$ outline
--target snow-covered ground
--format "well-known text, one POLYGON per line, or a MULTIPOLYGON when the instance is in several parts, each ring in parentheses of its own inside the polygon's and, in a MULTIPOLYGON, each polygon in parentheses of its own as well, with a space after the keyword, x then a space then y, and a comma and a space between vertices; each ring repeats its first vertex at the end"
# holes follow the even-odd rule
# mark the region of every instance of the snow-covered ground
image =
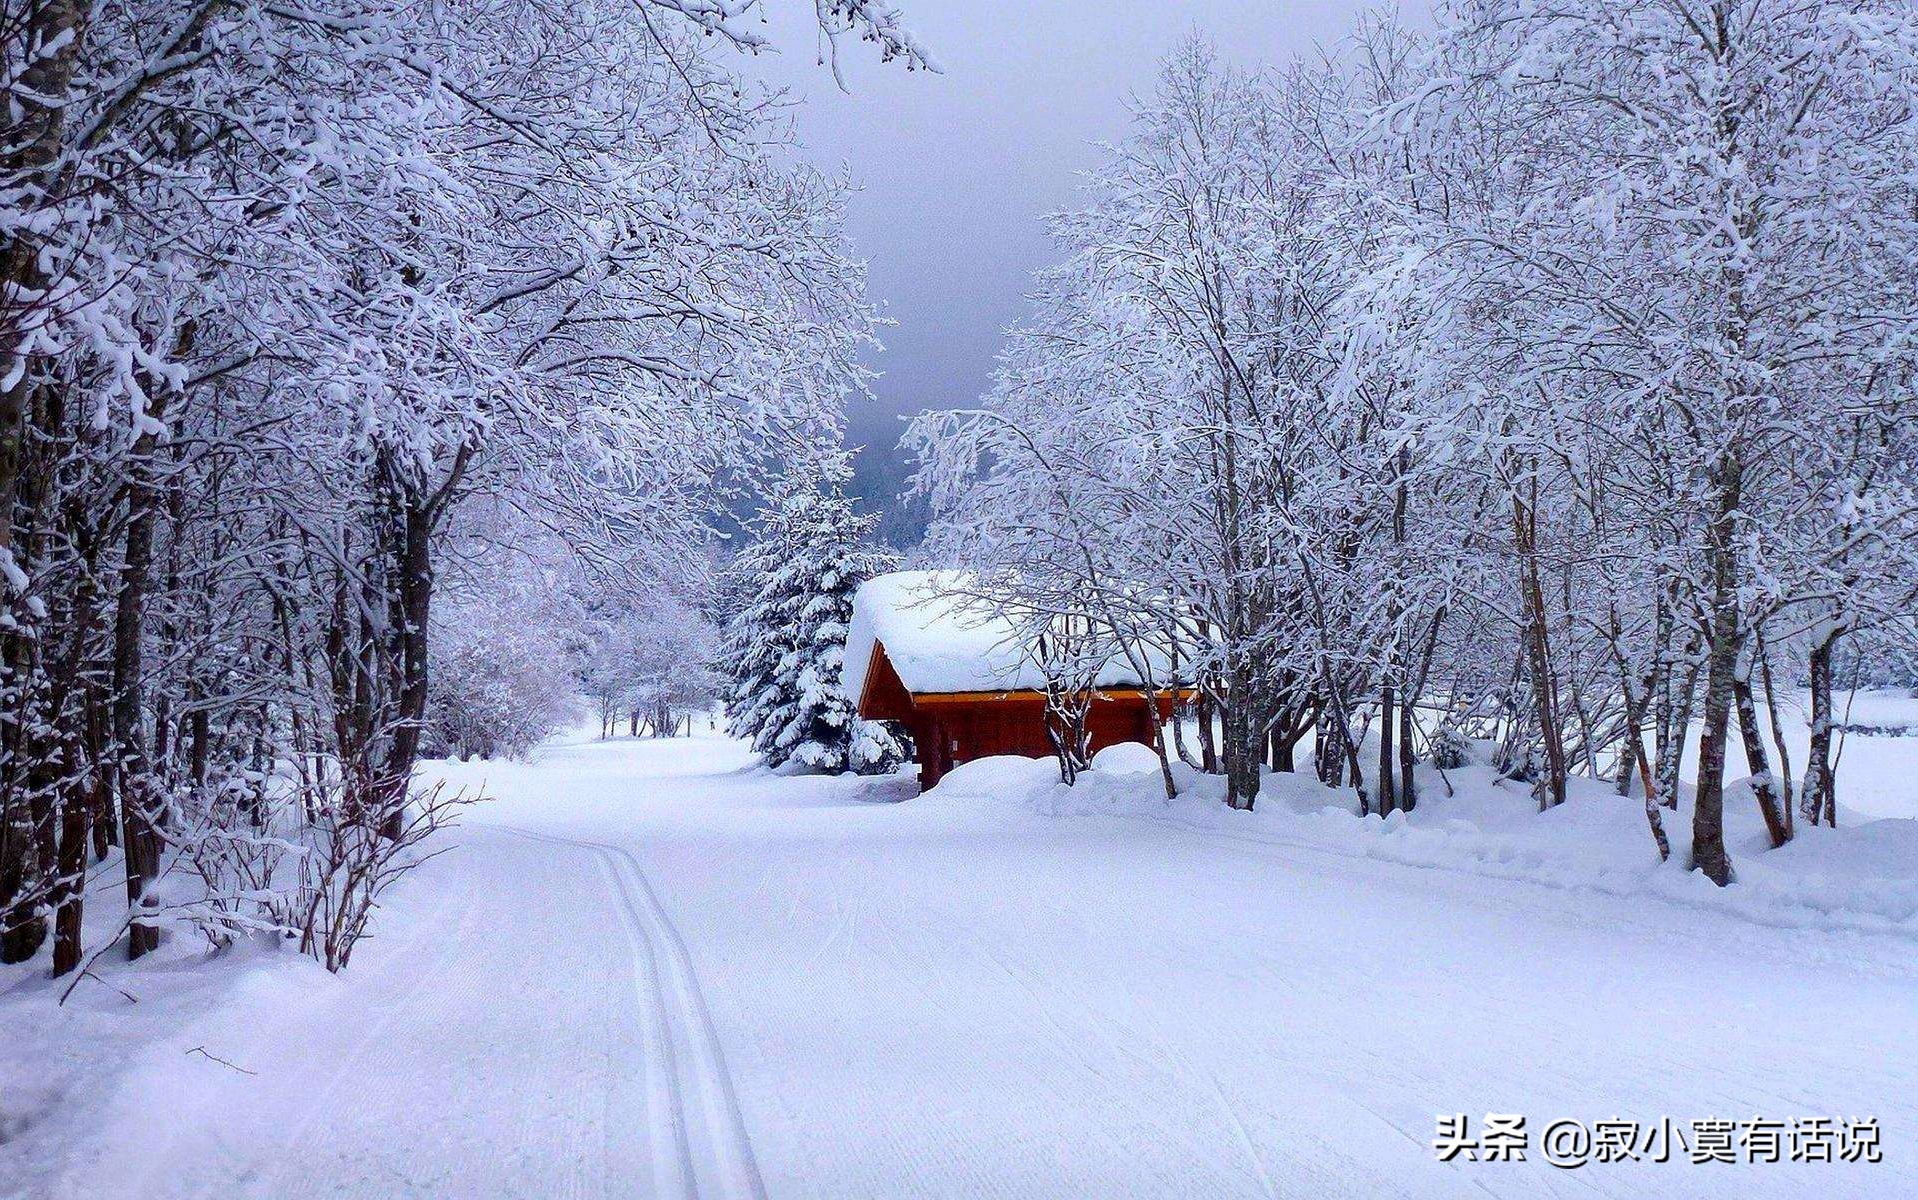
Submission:
MULTIPOLYGON (((1839 725, 1862 726, 1878 730, 1909 729, 1910 736, 1841 731, 1834 735, 1840 803, 1859 817, 1918 817, 1918 700, 1906 690, 1879 689, 1837 693, 1834 716, 1839 725)), ((1802 778, 1807 759, 1809 739, 1807 694, 1800 690, 1783 696, 1780 707, 1793 778, 1802 778)), ((1728 748, 1728 772, 1741 775, 1749 773, 1740 741, 1735 735, 1728 748)), ((1695 726, 1689 743, 1685 775, 1689 778, 1696 760, 1698 731, 1695 726)))
MULTIPOLYGON (((1739 883, 1727 891, 1654 864, 1639 805, 1587 788, 1549 816, 1471 768, 1427 781, 1425 807, 1388 825, 1325 809, 1341 799, 1296 780, 1274 780, 1257 814, 1225 812, 1203 783, 1167 805, 1132 747, 1118 748, 1069 793, 1045 763, 987 759, 918 798, 908 779, 778 778, 752 767, 739 743, 707 736, 670 742, 565 740, 526 764, 435 764, 452 782, 489 790, 445 854, 405 883, 342 978, 265 950, 189 965, 190 946, 137 970, 106 966, 57 1010, 49 982, 13 967, 0 980, 0 1197, 559 1196, 1913 1196, 1918 1180, 1918 822, 1849 820, 1777 854, 1760 853, 1747 805, 1732 810, 1739 883), (1527 1162, 1438 1163, 1431 1147, 1438 1114, 1495 1112, 1583 1120, 1878 1118, 1885 1160, 1876 1164, 1595 1163, 1570 1171, 1527 1162)), ((1918 777, 1918 739, 1880 739, 1904 753, 1898 779, 1918 777)))

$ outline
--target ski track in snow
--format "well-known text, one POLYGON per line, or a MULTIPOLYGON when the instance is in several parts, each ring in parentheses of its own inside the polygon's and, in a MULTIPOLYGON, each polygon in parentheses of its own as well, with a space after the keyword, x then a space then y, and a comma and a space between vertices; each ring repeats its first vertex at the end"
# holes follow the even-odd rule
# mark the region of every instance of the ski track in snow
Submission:
POLYGON ((764 1200, 765 1192, 710 1013, 682 935, 665 912, 637 860, 621 847, 500 825, 493 827, 527 839, 591 850, 601 859, 632 943, 635 960, 634 984, 649 1012, 652 1055, 647 1066, 654 1085, 649 1092, 648 1114, 656 1148, 670 1144, 673 1152, 654 1154, 659 1196, 679 1194, 691 1200, 723 1196, 764 1200))
POLYGON ((234 995, 136 1056, 110 1095, 64 1132, 52 1116, 26 1135, 72 1141, 61 1170, 22 1191, 7 1187, 8 1146, 0 1144, 0 1196, 40 1200, 519 1198, 1012 1197, 1724 1197, 1918 1196, 1918 958, 1908 937, 1841 930, 1779 929, 1650 897, 1611 896, 1387 861, 1307 842, 1117 812, 1051 817, 985 797, 910 794, 896 781, 776 778, 751 769, 736 742, 699 740, 557 744, 530 764, 434 764, 452 785, 490 791, 444 854, 398 888, 346 974, 335 980, 276 955, 240 974, 234 995), (1565 1172, 1530 1163, 1437 1164, 1430 1146, 1436 1112, 1583 1118, 1880 1116, 1886 1157, 1879 1167, 1610 1165, 1565 1172), (197 1045, 251 1074, 181 1053, 197 1045))
MULTIPOLYGON (((579 1179, 535 1169, 538 1191, 500 1185, 497 1195, 635 1196, 671 1200, 763 1200, 765 1193, 709 1012, 685 943, 636 859, 620 846, 491 823, 484 829, 592 862, 591 872, 565 872, 581 882, 596 878, 601 886, 565 898, 580 905, 569 915, 585 928, 610 917, 623 939, 625 988, 608 997, 627 1003, 642 1034, 636 1047, 613 1066, 644 1081, 642 1105, 603 1104, 597 1120, 586 1112, 590 1096, 535 1115, 517 1113, 510 1128, 479 1128, 484 1153, 446 1166, 431 1186, 389 1181, 353 1195, 448 1195, 490 1191, 514 1137, 563 1123, 585 1130, 603 1121, 608 1138, 604 1165, 579 1179), (641 1145, 626 1147, 633 1126, 643 1131, 641 1145)), ((286 1129, 273 1151, 241 1170, 241 1194, 269 1199, 340 1194, 336 1182, 304 1152, 315 1131, 333 1113, 379 1106, 368 1080, 381 1078, 377 1061, 409 1041, 432 1041, 434 1020, 421 1018, 420 998, 475 993, 474 949, 490 942, 483 920, 503 917, 439 893, 430 916, 412 923, 394 958, 413 963, 396 988, 381 995, 374 1015, 327 1068, 292 1066, 275 1095, 257 1098, 287 1114, 286 1129)), ((185 1140, 174 1139, 171 1154, 144 1157, 137 1190, 143 1194, 221 1195, 225 1189, 179 1165, 200 1155, 185 1140)), ((517 1088, 523 1080, 482 1070, 449 1082, 472 1089, 517 1088)), ((574 1064, 562 1058, 541 1061, 548 1074, 565 1075, 574 1064)), ((510 1004, 505 994, 479 997, 481 1004, 510 1004)), ((395 1104, 392 1112, 402 1120, 408 1104, 395 1104)), ((410 1088, 421 1081, 410 1074, 399 1081, 410 1088)), ((431 1147, 417 1147, 430 1162, 431 1147)))

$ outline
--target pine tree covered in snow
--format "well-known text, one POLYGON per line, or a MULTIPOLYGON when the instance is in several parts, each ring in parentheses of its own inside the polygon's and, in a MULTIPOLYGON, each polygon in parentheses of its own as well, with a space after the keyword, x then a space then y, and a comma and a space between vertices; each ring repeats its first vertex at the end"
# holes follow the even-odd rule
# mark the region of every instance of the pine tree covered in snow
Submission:
POLYGON ((752 598, 729 626, 727 652, 732 681, 726 713, 735 735, 748 737, 770 767, 792 763, 811 771, 881 773, 897 767, 906 757, 900 738, 884 725, 861 720, 839 686, 853 593, 860 583, 888 566, 887 556, 868 544, 874 520, 859 515, 837 486, 796 488, 774 502, 758 521, 757 538, 736 563, 752 598))

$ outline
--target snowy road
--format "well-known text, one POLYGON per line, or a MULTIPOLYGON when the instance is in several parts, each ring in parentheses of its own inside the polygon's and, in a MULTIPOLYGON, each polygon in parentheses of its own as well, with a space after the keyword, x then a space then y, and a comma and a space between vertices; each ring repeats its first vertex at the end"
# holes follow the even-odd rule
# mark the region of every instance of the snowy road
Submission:
POLYGON ((898 782, 772 778, 749 771, 733 742, 562 745, 534 764, 453 768, 458 781, 485 779, 498 799, 471 814, 458 846, 407 888, 348 974, 316 999, 274 979, 234 1002, 252 1019, 188 1034, 237 1070, 195 1058, 194 1085, 181 1090, 176 1067, 114 1100, 113 1143, 61 1181, 72 1196, 840 1196, 1918 1196, 1918 949, 1908 937, 1779 930, 1649 899, 1614 898, 1395 865, 1140 819, 1047 816, 940 795, 897 805, 898 782), (1526 1113, 1535 1131, 1551 1119, 1879 1117, 1886 1159, 1878 1165, 1615 1163, 1562 1171, 1537 1162, 1438 1164, 1431 1149, 1436 1113, 1526 1113))

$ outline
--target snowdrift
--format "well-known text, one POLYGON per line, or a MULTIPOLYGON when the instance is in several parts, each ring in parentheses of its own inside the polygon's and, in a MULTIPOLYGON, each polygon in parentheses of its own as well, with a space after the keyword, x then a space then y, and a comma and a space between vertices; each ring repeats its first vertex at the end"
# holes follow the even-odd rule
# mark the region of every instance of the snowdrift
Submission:
POLYGON ((1771 850, 1747 783, 1727 787, 1725 827, 1737 877, 1723 890, 1683 866, 1691 819, 1689 794, 1663 816, 1674 860, 1660 864, 1639 798, 1616 796, 1608 784, 1574 778, 1566 805, 1538 813, 1528 788, 1477 764, 1442 773, 1421 764, 1419 807, 1384 819, 1358 816, 1354 791, 1327 788, 1308 775, 1267 773, 1255 812, 1235 812, 1223 804, 1224 780, 1174 763, 1179 797, 1167 801, 1155 756, 1143 745, 1127 744, 1103 751, 1073 787, 1063 785, 1051 760, 998 757, 960 765, 915 804, 1008 810, 1046 817, 1099 817, 1160 822, 1254 845, 1261 843, 1616 896, 1643 896, 1721 912, 1770 926, 1918 934, 1918 819, 1861 820, 1842 810, 1839 829, 1801 828, 1793 843, 1771 850))

